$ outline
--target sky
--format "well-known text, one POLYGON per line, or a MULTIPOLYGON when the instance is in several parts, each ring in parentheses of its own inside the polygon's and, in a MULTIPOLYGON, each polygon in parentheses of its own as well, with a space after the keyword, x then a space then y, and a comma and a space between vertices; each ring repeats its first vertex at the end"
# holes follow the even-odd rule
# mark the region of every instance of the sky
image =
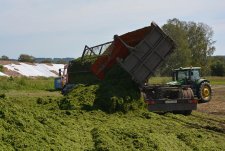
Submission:
POLYGON ((157 23, 160 26, 166 23, 168 19, 177 18, 183 21, 203 22, 213 28, 214 34, 213 38, 216 42, 215 44, 216 50, 214 55, 225 55, 225 0, 145 0, 0 0, 0 56, 5 55, 11 58, 17 59, 20 54, 27 54, 36 57, 48 57, 53 58, 57 57, 61 58, 68 57, 76 58, 81 56, 85 45, 92 46, 113 40, 113 36, 116 34, 120 35, 149 25, 153 21, 157 23))

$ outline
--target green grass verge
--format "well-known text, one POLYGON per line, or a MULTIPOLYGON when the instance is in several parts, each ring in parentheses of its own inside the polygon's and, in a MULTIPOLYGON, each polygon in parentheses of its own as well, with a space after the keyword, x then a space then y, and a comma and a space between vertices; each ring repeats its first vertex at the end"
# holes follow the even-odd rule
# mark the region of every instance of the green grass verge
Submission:
POLYGON ((206 77, 206 79, 208 79, 212 85, 225 85, 225 77, 206 77))
POLYGON ((46 78, 42 77, 36 78, 18 77, 0 77, 0 90, 6 90, 4 91, 11 90, 52 90, 54 87, 54 79, 52 78, 46 78))
POLYGON ((172 81, 172 78, 170 77, 152 77, 148 80, 149 84, 166 84, 168 82, 172 81))
POLYGON ((0 64, 0 72, 3 72, 3 65, 0 64))
MULTIPOLYGON (((152 84, 164 84, 173 80, 172 79, 171 77, 152 77, 149 79, 149 83, 152 84)), ((205 79, 209 80, 212 85, 225 85, 225 77, 218 77, 211 76, 207 77, 202 77, 205 79)))

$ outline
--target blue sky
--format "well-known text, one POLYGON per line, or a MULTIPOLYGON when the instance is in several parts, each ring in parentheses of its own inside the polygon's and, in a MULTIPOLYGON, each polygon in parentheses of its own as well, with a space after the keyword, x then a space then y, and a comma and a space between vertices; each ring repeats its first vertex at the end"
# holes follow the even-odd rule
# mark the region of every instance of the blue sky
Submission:
POLYGON ((35 57, 71 57, 75 58, 81 55, 85 45, 91 46, 103 43, 112 40, 114 34, 118 34, 119 35, 149 25, 153 20, 160 26, 166 23, 168 19, 177 18, 181 20, 188 21, 202 22, 208 24, 214 31, 214 35, 213 39, 216 40, 216 50, 214 55, 225 55, 225 0, 219 0, 215 1, 209 0, 139 0, 56 0, 0 0, 0 56, 6 55, 11 58, 18 58, 19 55, 23 53, 31 55, 35 57))

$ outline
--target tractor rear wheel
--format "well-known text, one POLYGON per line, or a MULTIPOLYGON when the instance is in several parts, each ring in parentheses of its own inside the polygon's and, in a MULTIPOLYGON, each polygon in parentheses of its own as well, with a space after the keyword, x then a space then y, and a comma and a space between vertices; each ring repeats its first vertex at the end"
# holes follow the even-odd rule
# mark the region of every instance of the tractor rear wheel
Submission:
POLYGON ((198 95, 200 100, 200 103, 205 103, 210 101, 212 96, 212 92, 210 84, 207 82, 202 82, 199 87, 198 95))

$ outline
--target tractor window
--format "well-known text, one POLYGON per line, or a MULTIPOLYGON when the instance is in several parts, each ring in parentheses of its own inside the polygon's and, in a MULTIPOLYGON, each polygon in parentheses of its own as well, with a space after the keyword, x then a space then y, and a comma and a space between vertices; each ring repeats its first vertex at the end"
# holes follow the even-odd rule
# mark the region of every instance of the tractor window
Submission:
POLYGON ((184 71, 179 71, 177 75, 177 79, 178 77, 177 81, 178 80, 188 79, 188 73, 189 75, 188 71, 182 70, 184 71))
POLYGON ((199 70, 192 70, 191 79, 193 81, 200 79, 199 70))

